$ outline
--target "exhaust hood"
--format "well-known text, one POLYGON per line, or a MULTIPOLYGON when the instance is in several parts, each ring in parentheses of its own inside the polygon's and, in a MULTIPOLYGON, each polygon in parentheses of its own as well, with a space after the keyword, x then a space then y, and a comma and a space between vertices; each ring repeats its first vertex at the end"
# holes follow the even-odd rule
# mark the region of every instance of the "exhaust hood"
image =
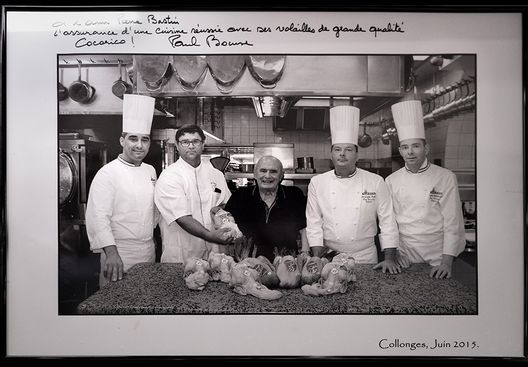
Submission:
POLYGON ((261 97, 252 97, 252 101, 257 115, 259 118, 276 116, 279 117, 284 117, 292 105, 299 100, 299 97, 284 97, 266 96, 261 97))

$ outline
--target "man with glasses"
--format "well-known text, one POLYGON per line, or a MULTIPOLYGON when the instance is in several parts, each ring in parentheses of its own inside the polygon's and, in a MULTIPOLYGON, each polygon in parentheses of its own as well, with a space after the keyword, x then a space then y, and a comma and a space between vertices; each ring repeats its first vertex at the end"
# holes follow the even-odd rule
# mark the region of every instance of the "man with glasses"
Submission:
POLYGON ((224 246, 232 242, 228 228, 224 228, 215 230, 211 215, 211 209, 225 204, 231 195, 222 172, 214 168, 208 160, 201 160, 205 136, 203 131, 199 126, 190 124, 181 127, 176 133, 176 140, 177 148, 180 158, 161 173, 155 188, 155 203, 161 214, 160 227, 162 239, 162 249, 161 262, 185 263, 189 257, 207 258, 209 251, 224 252, 224 246))

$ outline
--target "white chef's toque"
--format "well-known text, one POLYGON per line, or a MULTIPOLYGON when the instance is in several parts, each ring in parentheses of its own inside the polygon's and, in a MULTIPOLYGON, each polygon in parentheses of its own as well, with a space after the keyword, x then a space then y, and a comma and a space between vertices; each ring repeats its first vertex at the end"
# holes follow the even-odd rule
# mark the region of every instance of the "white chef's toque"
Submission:
POLYGON ((152 122, 153 118, 155 98, 147 96, 131 94, 125 94, 123 101, 123 127, 122 131, 128 133, 133 133, 150 135, 152 122))
POLYGON ((399 142, 408 139, 425 139, 425 135, 423 117, 423 113, 421 101, 417 100, 409 100, 394 104, 391 107, 393 118, 397 130, 399 142))
POLYGON ((358 145, 359 122, 360 116, 360 111, 357 107, 349 106, 338 106, 330 109, 330 125, 332 145, 342 143, 358 145))

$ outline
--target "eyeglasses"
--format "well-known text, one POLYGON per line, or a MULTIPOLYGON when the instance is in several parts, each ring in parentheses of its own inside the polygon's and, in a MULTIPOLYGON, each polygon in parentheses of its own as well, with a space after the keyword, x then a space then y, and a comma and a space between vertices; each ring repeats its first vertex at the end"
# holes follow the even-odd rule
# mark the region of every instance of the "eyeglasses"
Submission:
POLYGON ((193 146, 197 146, 203 143, 203 141, 198 139, 194 139, 196 140, 182 140, 178 142, 184 147, 188 147, 192 144, 193 146))

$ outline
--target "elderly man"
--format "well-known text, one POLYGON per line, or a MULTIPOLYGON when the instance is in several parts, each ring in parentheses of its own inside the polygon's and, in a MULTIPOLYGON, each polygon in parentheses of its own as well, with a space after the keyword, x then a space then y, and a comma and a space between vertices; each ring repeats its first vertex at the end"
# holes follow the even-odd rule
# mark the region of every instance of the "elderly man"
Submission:
POLYGON ((405 162, 405 166, 387 177, 386 182, 391 193, 400 234, 398 261, 405 268, 411 263, 428 262, 432 267, 430 276, 437 278, 450 278, 453 260, 465 249, 465 233, 462 209, 456 177, 453 172, 430 163, 426 157, 429 151, 429 147, 425 139, 422 106, 420 101, 404 101, 391 106, 400 144, 399 151, 405 162))
POLYGON ((256 186, 239 188, 231 197, 225 206, 225 210, 231 213, 243 234, 248 238, 252 238, 257 246, 257 256, 261 255, 267 257, 272 263, 276 253, 296 255, 300 249, 296 240, 300 237, 303 245, 301 249, 308 250, 304 229, 306 225, 305 213, 306 199, 301 189, 294 186, 285 186, 280 184, 284 176, 283 167, 280 160, 272 156, 262 156, 256 164, 254 171, 256 186))
POLYGON ((224 246, 232 241, 228 229, 214 229, 211 213, 211 209, 225 204, 231 195, 222 172, 214 168, 208 160, 201 160, 205 135, 202 129, 197 125, 188 124, 181 127, 176 133, 177 148, 180 158, 162 172, 156 185, 154 199, 157 207, 161 213, 160 228, 162 240, 162 249, 161 262, 185 263, 189 257, 207 258, 210 251, 224 252, 224 246))
POLYGON ((381 268, 383 272, 398 273, 402 270, 395 261, 398 242, 398 230, 394 216, 391 198, 383 178, 376 174, 357 168, 358 150, 359 109, 352 106, 338 106, 330 109, 330 123, 332 143, 331 154, 335 170, 312 177, 308 189, 308 199, 306 212, 307 224, 306 232, 309 245, 315 256, 321 256, 328 249, 341 253, 350 253, 358 263, 377 263, 375 269, 381 268), (378 264, 377 249, 375 243, 375 237, 378 232, 378 220, 381 231, 379 235, 381 249, 384 254, 384 260, 378 264))
POLYGON ((154 98, 146 96, 125 94, 123 104, 123 127, 120 142, 123 149, 117 158, 101 168, 94 177, 89 192, 86 214, 86 227, 91 250, 101 253, 100 287, 108 282, 122 279, 124 273, 137 262, 155 262, 155 245, 153 239, 153 230, 157 223, 157 212, 154 205, 154 187, 156 180, 156 172, 153 166, 142 162, 150 148, 150 133, 154 109, 154 98))

